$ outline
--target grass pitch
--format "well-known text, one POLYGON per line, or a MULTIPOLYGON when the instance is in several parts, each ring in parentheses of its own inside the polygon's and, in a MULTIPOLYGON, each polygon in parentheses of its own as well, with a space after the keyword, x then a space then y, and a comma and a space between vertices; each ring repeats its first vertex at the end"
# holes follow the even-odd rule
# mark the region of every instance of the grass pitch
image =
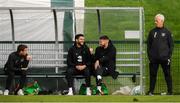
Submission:
POLYGON ((117 96, 113 95, 105 96, 82 96, 78 95, 74 96, 62 96, 52 95, 49 95, 45 96, 0 96, 0 102, 32 102, 64 102, 81 102, 85 103, 89 102, 93 103, 102 102, 109 102, 107 103, 116 102, 180 102, 180 100, 179 96, 175 95, 177 96, 117 96))

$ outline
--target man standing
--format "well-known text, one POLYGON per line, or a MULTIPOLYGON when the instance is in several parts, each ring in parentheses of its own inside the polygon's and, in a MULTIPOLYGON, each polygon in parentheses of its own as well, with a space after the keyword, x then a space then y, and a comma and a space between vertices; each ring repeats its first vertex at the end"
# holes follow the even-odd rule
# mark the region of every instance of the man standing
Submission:
POLYGON ((66 77, 68 82, 69 91, 67 95, 73 95, 73 88, 72 90, 73 84, 73 75, 76 75, 81 74, 85 76, 87 78, 85 79, 87 88, 86 91, 87 91, 86 93, 87 95, 91 95, 90 84, 90 74, 91 60, 91 56, 90 51, 87 45, 85 45, 85 39, 83 34, 77 34, 75 37, 75 42, 73 46, 69 49, 67 59, 67 67, 68 65, 66 77))
POLYGON ((100 46, 96 48, 95 55, 95 66, 96 78, 97 88, 101 94, 103 94, 102 90, 101 92, 102 76, 110 75, 114 78, 112 79, 116 79, 119 73, 115 71, 116 65, 116 49, 112 43, 111 40, 109 40, 108 36, 104 35, 99 38, 99 44, 100 46))
POLYGON ((173 43, 172 35, 170 31, 166 28, 164 26, 164 21, 165 19, 163 15, 161 14, 157 14, 155 17, 155 21, 156 27, 149 32, 149 35, 147 41, 147 48, 148 56, 150 63, 149 62, 150 76, 150 86, 149 90, 148 95, 153 95, 154 90, 155 88, 156 80, 159 64, 160 64, 163 70, 165 78, 167 85, 167 87, 168 95, 172 95, 172 79, 170 71, 171 58, 174 44, 173 43))
POLYGON ((16 74, 21 76, 20 80, 20 84, 17 90, 18 91, 14 91, 19 95, 24 95, 22 88, 24 87, 26 80, 26 74, 28 67, 29 61, 32 59, 31 56, 28 55, 28 47, 25 45, 20 45, 17 47, 17 51, 10 54, 4 68, 5 71, 8 76, 6 82, 6 87, 4 93, 4 95, 9 95, 9 91, 12 85, 12 80, 13 82, 14 77, 16 74))

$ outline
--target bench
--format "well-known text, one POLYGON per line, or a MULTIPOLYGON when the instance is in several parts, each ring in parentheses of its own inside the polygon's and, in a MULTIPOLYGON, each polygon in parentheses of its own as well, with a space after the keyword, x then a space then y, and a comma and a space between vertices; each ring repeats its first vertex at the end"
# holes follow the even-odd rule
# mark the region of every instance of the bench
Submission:
MULTIPOLYGON (((59 64, 50 64, 52 65, 44 64, 33 64, 31 63, 29 67, 30 67, 29 70, 35 70, 39 69, 43 70, 44 69, 43 67, 50 69, 50 68, 53 69, 54 69, 54 73, 39 73, 31 72, 27 72, 27 77, 30 78, 65 78, 65 73, 64 73, 67 66, 65 63, 66 58, 62 58, 64 59, 55 60, 51 59, 47 60, 39 59, 40 60, 33 59, 34 62, 43 61, 49 61, 58 62, 56 61, 65 62, 58 65, 59 64)), ((119 73, 118 77, 125 77, 132 78, 132 81, 135 81, 135 78, 140 76, 140 73, 138 72, 134 73, 130 73, 122 72, 120 73, 119 73)), ((118 68, 119 67, 125 66, 126 67, 130 66, 134 66, 134 64, 116 64, 118 68)), ((1 70, 0 74, 0 78, 4 78, 8 76, 7 75, 3 73, 5 72, 1 71, 4 69, 2 67, 0 70, 1 70)), ((79 78, 77 79, 83 78, 85 77, 81 75, 77 75, 75 76, 73 77, 75 78, 79 78)), ((119 58, 117 61, 121 61, 119 58)), ((63 53, 66 54, 68 53, 63 53)), ((18 77, 20 76, 15 76, 18 77)))

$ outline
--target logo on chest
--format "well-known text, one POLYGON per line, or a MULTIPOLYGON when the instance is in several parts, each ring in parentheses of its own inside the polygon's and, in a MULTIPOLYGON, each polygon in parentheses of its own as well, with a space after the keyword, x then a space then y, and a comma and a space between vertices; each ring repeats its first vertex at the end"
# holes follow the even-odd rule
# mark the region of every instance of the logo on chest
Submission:
POLYGON ((161 36, 164 37, 167 35, 165 33, 161 33, 161 36))
POLYGON ((82 62, 82 56, 80 54, 77 58, 78 63, 79 62, 82 62))

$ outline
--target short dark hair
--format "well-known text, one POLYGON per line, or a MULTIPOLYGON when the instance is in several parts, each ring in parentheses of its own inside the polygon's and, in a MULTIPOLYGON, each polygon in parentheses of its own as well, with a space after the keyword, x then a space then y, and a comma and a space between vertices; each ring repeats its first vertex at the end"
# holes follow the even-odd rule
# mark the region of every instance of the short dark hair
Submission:
POLYGON ((101 39, 105 40, 109 40, 109 37, 105 35, 103 35, 99 37, 100 41, 101 39))
POLYGON ((78 39, 80 39, 78 38, 82 36, 83 37, 85 36, 82 34, 76 34, 75 36, 75 40, 78 39))
POLYGON ((19 46, 18 44, 17 51, 17 52, 24 51, 25 48, 28 48, 27 45, 21 44, 19 46))

